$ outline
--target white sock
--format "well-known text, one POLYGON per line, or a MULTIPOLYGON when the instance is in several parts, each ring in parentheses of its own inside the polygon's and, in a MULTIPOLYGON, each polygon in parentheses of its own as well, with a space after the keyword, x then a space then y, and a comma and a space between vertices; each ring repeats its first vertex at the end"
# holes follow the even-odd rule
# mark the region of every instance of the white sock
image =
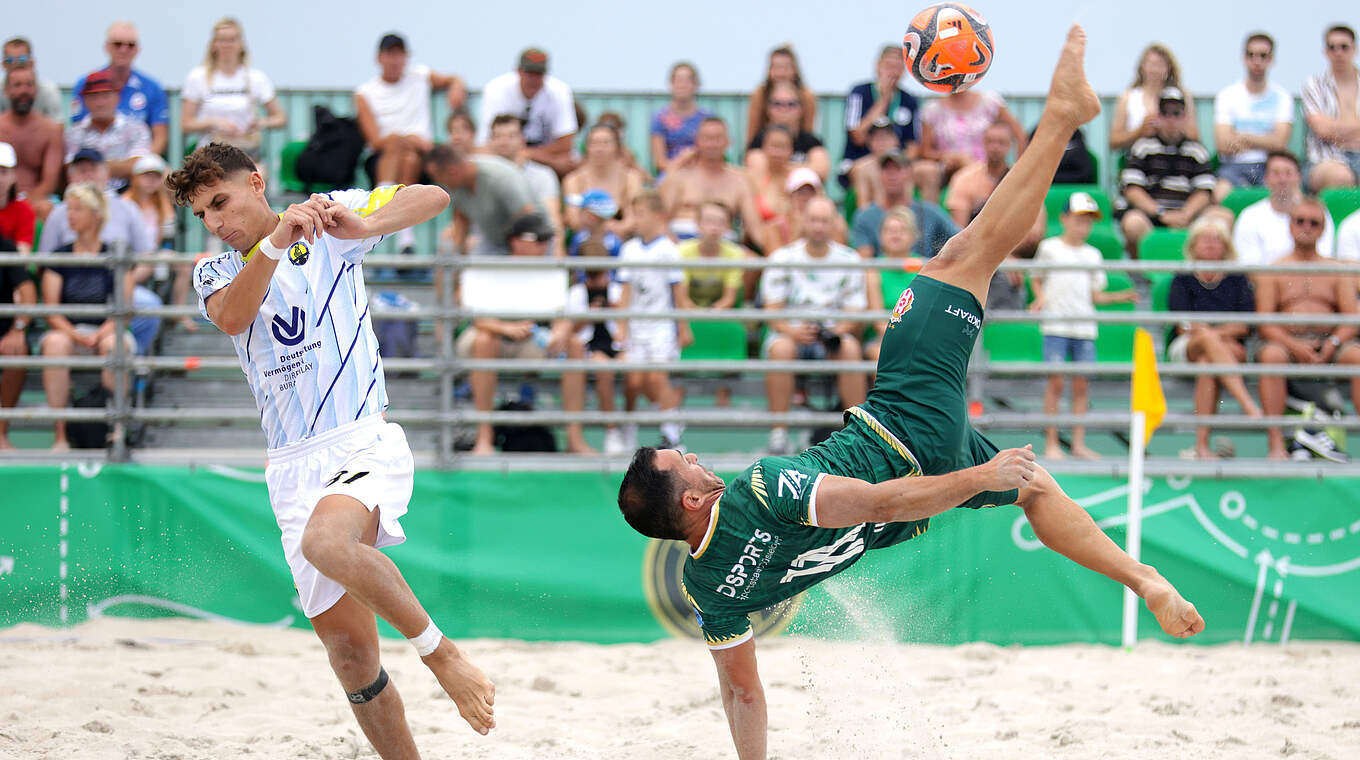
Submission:
POLYGON ((664 437, 671 442, 676 442, 680 440, 685 429, 685 424, 676 422, 665 422, 660 425, 660 429, 664 437))
POLYGON ((397 232, 397 245, 399 249, 404 249, 408 247, 414 247, 416 243, 416 238, 412 228, 403 228, 397 232))

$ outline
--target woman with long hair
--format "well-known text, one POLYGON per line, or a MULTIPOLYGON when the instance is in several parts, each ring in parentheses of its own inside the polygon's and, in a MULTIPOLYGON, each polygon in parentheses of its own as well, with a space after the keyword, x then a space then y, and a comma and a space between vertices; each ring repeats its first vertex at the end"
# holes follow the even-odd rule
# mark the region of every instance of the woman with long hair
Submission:
POLYGON ((1198 141, 1199 134, 1193 98, 1182 85, 1177 60, 1168 48, 1160 43, 1151 43, 1141 52, 1132 85, 1117 98, 1110 124, 1109 145, 1112 150, 1127 150, 1137 139, 1154 135, 1157 129, 1160 93, 1165 87, 1176 87, 1184 92, 1186 112, 1190 117, 1185 124, 1186 137, 1198 141))
POLYGON ((697 71, 691 62, 678 62, 671 67, 669 78, 670 102, 652 115, 650 134, 650 149, 652 164, 658 176, 664 174, 674 162, 682 161, 693 152, 693 147, 699 124, 706 118, 712 116, 712 112, 697 105, 696 96, 700 82, 697 71))
POLYGON ((773 87, 780 82, 790 83, 796 88, 802 108, 800 130, 814 132, 816 123, 817 102, 815 93, 804 83, 796 56, 791 45, 786 44, 770 51, 765 80, 750 94, 748 107, 746 143, 750 143, 763 131, 768 122, 767 106, 773 87))
POLYGON ((793 137, 792 153, 788 161, 795 167, 807 166, 816 172, 824 183, 829 177, 831 163, 829 154, 822 142, 815 134, 802 128, 803 120, 803 105, 797 88, 790 82, 777 82, 770 89, 767 102, 766 125, 747 146, 746 165, 749 170, 756 171, 766 159, 763 149, 763 141, 770 127, 780 127, 793 137))
MULTIPOLYGON (((590 190, 599 189, 609 193, 619 208, 619 217, 606 221, 605 228, 625 240, 632 228, 632 200, 645 186, 645 177, 641 171, 629 165, 625 155, 619 133, 611 124, 596 123, 587 132, 584 162, 564 179, 562 191, 565 198, 570 199, 582 196, 590 190)), ((566 210, 566 221, 569 227, 578 230, 585 226, 585 209, 572 205, 569 199, 566 210)))
POLYGON ((241 24, 236 19, 228 17, 216 22, 202 63, 187 74, 182 93, 181 129, 185 134, 196 133, 201 142, 223 142, 239 148, 259 162, 262 130, 285 127, 287 118, 277 100, 272 83, 264 73, 251 67, 241 24))

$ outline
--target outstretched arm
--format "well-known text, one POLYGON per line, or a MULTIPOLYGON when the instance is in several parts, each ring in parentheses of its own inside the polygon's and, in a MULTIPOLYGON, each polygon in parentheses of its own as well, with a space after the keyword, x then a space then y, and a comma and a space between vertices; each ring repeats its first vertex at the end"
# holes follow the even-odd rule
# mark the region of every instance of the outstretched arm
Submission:
POLYGON ((766 701, 757 670, 754 638, 729 649, 711 650, 717 669, 721 699, 740 760, 763 760, 766 756, 767 726, 768 722, 766 701))

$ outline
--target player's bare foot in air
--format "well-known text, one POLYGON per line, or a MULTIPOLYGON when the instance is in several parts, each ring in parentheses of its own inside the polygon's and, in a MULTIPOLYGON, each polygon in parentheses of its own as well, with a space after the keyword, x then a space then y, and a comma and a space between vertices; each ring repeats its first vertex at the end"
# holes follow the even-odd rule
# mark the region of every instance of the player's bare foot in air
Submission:
POLYGON ((1184 599, 1171 585, 1164 580, 1158 579, 1151 589, 1144 592, 1144 601, 1149 610, 1153 613, 1162 629, 1167 633, 1178 638, 1187 638, 1203 631, 1205 627, 1204 621, 1193 604, 1184 599))
POLYGON ((1070 29, 1054 73, 1050 90, 1044 110, 1055 114, 1071 124, 1073 129, 1093 119, 1100 111, 1100 102, 1086 78, 1084 67, 1084 55, 1086 43, 1086 34, 1080 26, 1074 24, 1070 29))
POLYGON ((421 659, 434 674, 444 690, 458 707, 460 715, 479 733, 485 735, 495 726, 493 703, 494 705, 495 687, 475 665, 471 663, 451 641, 445 638, 434 652, 421 659))

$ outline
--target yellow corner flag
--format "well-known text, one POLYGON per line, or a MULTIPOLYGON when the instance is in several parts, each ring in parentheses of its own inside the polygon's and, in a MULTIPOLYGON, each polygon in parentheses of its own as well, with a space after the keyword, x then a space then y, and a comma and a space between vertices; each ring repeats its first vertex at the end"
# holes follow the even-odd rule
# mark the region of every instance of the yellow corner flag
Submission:
POLYGON ((1146 421, 1143 445, 1145 447, 1164 417, 1167 407, 1156 365, 1156 357, 1151 335, 1142 328, 1137 328, 1134 341, 1131 407, 1133 412, 1144 412, 1146 421))

